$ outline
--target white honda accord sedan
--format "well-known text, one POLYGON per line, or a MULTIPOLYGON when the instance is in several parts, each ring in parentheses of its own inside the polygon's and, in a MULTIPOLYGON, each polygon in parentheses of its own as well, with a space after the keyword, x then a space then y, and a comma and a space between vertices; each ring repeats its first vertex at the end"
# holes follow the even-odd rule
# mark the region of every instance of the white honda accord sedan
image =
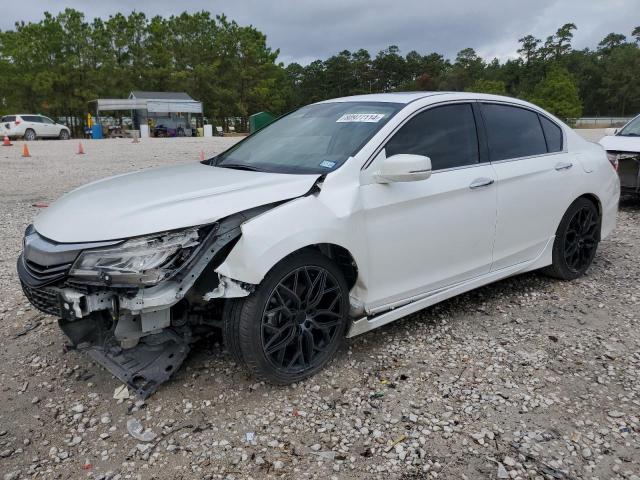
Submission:
POLYGON ((230 353, 255 376, 281 385, 298 381, 320 370, 334 355, 345 337, 361 334, 460 293, 518 273, 540 269, 554 277, 568 281, 584 274, 593 260, 599 241, 614 229, 620 182, 602 147, 582 139, 558 119, 534 105, 516 99, 472 93, 417 93, 368 94, 308 105, 281 118, 222 153, 204 162, 149 170, 112 177, 71 191, 41 213, 27 230, 17 268, 25 294, 35 307, 60 318, 60 326, 76 347, 84 351, 143 396, 148 396, 180 366, 194 341, 220 328, 230 353))

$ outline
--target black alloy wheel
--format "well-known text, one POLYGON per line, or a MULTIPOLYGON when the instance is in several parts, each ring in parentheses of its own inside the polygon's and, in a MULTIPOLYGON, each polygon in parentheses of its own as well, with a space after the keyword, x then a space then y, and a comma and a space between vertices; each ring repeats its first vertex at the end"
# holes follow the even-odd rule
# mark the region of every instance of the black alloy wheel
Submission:
POLYGON ((332 260, 319 252, 310 250, 290 255, 277 264, 249 296, 225 302, 224 323, 224 336, 228 351, 254 375, 271 383, 287 384, 299 381, 312 375, 324 367, 342 344, 349 322, 349 289, 341 271, 332 260))
POLYGON ((552 256, 552 264, 541 271, 547 275, 564 280, 572 280, 581 276, 587 271, 595 256, 600 239, 601 219, 597 205, 591 199, 580 197, 572 203, 559 224, 554 242, 552 256))
POLYGON ((343 293, 336 279, 324 268, 317 266, 305 266, 297 268, 281 280, 273 290, 263 312, 261 327, 262 348, 265 355, 273 367, 284 372, 295 374, 315 367, 323 362, 338 332, 344 316, 343 307, 343 293))
POLYGON ((564 254, 567 265, 573 272, 580 272, 586 269, 590 265, 596 250, 598 243, 598 238, 599 222, 597 214, 591 206, 584 206, 575 212, 569 223, 564 242, 564 254))

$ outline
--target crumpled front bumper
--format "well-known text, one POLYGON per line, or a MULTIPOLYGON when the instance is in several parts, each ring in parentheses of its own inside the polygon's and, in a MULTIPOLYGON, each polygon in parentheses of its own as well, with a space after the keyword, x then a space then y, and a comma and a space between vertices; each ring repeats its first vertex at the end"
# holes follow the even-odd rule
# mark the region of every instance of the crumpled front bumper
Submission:
POLYGON ((189 328, 167 328, 155 334, 145 336, 132 348, 123 348, 115 338, 112 320, 106 315, 95 315, 90 317, 72 321, 60 319, 59 326, 78 350, 86 353, 95 361, 104 367, 117 378, 129 386, 141 398, 147 398, 179 368, 186 358, 190 350, 191 332, 189 328))
POLYGON ((171 326, 170 304, 153 312, 135 314, 120 308, 120 299, 117 293, 107 290, 89 293, 64 286, 47 286, 33 287, 25 282, 27 271, 19 265, 18 269, 24 293, 30 303, 43 312, 58 317, 59 326, 69 339, 73 348, 86 353, 94 360, 131 388, 140 398, 147 398, 179 368, 188 355, 192 338, 191 330, 186 326, 171 326))
MULTIPOLYGON (((230 279, 220 280, 213 270, 227 250, 240 235, 240 226, 252 212, 233 215, 217 224, 203 242, 202 247, 178 274, 163 282, 151 287, 129 288, 79 284, 67 275, 76 254, 53 243, 49 246, 43 237, 37 238, 34 247, 30 251, 25 241, 25 252, 19 257, 17 268, 25 296, 39 310, 59 318, 59 325, 76 349, 83 351, 131 388, 143 399, 149 396, 178 369, 189 353, 190 346, 195 339, 193 327, 199 326, 190 322, 189 315, 184 316, 177 304, 190 294, 197 298, 201 305, 207 305, 211 299, 244 296, 250 293, 230 279)), ((28 235, 38 235, 33 231, 27 230, 28 235)))

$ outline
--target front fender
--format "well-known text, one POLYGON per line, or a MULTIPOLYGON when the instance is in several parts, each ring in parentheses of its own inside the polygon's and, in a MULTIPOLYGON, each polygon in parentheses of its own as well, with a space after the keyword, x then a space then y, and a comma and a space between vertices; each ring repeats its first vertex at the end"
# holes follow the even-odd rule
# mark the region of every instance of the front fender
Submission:
POLYGON ((307 246, 325 243, 341 246, 350 252, 359 268, 360 280, 367 277, 365 269, 368 262, 364 261, 366 246, 360 233, 365 231, 357 225, 361 222, 361 215, 350 212, 337 213, 326 205, 314 194, 293 200, 248 221, 242 225, 240 238, 223 263, 216 269, 217 273, 245 283, 259 284, 270 269, 286 256, 307 246))

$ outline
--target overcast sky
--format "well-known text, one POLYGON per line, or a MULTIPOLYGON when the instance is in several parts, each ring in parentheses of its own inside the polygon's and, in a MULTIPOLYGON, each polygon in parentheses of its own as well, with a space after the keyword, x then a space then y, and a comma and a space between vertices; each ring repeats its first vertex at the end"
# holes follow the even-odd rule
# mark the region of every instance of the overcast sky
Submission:
POLYGON ((88 19, 98 16, 105 18, 117 12, 128 13, 134 8, 145 12, 148 16, 177 14, 185 10, 194 11, 205 9, 215 14, 224 13, 242 25, 252 24, 266 34, 269 46, 280 49, 280 61, 287 63, 295 61, 305 64, 317 58, 325 58, 342 50, 368 49, 373 55, 388 45, 397 44, 404 55, 413 48, 423 54, 435 51, 453 59, 460 49, 471 47, 487 60, 497 56, 502 60, 516 55, 518 38, 530 33, 543 40, 565 22, 574 22, 578 28, 574 38, 574 48, 594 47, 607 34, 613 31, 630 36, 632 29, 640 23, 640 0, 443 0, 439 1, 411 0, 194 0, 185 1, 165 0, 124 0, 96 1, 22 0, 3 3, 0 16, 0 29, 11 29, 16 21, 38 21, 46 9, 54 14, 68 6, 83 11, 88 19))

